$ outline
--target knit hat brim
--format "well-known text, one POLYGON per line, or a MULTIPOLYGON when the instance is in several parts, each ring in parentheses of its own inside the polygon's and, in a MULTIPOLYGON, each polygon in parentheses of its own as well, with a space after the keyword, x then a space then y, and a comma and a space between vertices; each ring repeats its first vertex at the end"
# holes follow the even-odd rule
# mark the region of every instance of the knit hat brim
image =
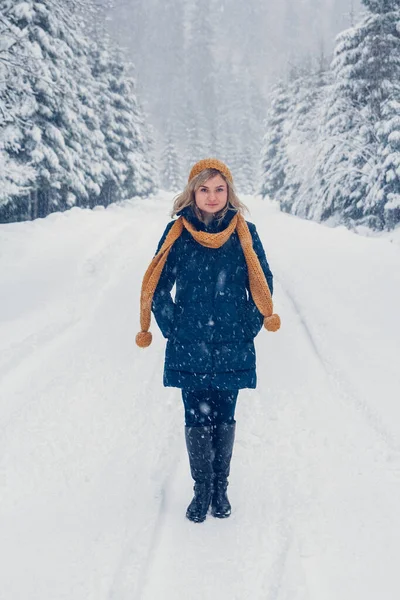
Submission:
POLYGON ((231 172, 227 166, 221 161, 215 158, 207 158, 199 161, 193 165, 188 178, 188 183, 190 181, 204 170, 207 169, 215 169, 219 171, 233 184, 233 178, 231 172))

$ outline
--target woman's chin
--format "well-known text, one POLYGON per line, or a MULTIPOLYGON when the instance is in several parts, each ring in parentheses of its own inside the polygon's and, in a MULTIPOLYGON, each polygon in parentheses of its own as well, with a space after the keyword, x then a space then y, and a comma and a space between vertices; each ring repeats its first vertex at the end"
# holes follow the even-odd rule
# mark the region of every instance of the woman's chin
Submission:
POLYGON ((204 213, 209 214, 214 214, 220 211, 223 207, 218 206, 212 207, 207 207, 204 209, 203 210, 204 213))

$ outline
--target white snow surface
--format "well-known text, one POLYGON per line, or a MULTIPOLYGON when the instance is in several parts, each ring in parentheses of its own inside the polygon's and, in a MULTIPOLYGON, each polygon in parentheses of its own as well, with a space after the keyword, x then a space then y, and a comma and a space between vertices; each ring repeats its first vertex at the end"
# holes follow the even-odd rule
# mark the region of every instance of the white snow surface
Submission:
POLYGON ((275 308, 282 318, 282 329, 275 334, 262 331, 256 340, 259 388, 240 392, 237 410, 237 436, 232 463, 229 491, 233 509, 229 520, 208 519, 202 524, 189 523, 184 514, 193 492, 184 440, 183 410, 179 390, 161 386, 165 342, 152 319, 153 344, 143 351, 134 345, 139 325, 139 294, 142 277, 168 220, 172 195, 163 194, 91 211, 75 209, 32 222, 0 226, 0 532, 0 600, 198 600, 398 600, 400 594, 398 546, 400 538, 400 245, 384 237, 364 237, 340 228, 329 228, 278 212, 275 204, 246 197, 275 277, 275 308))

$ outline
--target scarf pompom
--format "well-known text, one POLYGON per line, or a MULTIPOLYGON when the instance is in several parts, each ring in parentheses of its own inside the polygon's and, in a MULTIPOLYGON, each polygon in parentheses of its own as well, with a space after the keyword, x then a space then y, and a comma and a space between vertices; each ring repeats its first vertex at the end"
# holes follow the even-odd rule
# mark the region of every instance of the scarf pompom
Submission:
POLYGON ((136 343, 139 347, 144 348, 149 347, 152 341, 152 336, 151 332, 145 331, 140 331, 136 336, 136 343))
POLYGON ((264 319, 264 327, 269 331, 273 332, 278 331, 281 325, 281 321, 279 315, 275 314, 270 315, 272 316, 266 317, 264 319))

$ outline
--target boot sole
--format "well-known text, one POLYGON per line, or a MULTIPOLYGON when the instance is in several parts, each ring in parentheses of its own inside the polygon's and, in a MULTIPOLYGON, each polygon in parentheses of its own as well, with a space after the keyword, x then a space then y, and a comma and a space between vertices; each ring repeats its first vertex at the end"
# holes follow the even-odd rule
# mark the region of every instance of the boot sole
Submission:
POLYGON ((205 518, 194 518, 186 514, 186 518, 190 521, 196 523, 201 523, 205 521, 206 520, 206 516, 203 517, 205 518))
POLYGON ((231 512, 227 513, 220 513, 213 511, 211 511, 212 516, 216 518, 221 518, 219 519, 228 518, 231 514, 231 512))

